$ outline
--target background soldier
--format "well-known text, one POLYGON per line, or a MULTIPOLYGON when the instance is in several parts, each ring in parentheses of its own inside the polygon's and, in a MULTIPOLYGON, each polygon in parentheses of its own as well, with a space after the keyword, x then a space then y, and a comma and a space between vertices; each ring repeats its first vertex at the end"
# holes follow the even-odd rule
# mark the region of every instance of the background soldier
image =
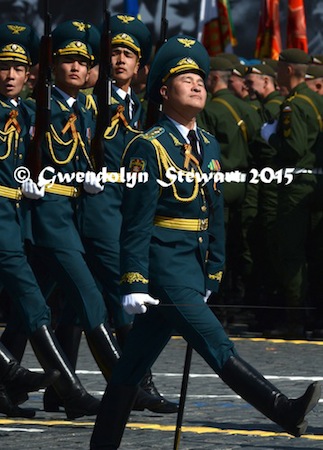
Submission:
MULTIPOLYGON (((280 300, 277 291, 278 284, 274 267, 276 263, 272 255, 272 245, 273 239, 272 232, 277 216, 277 180, 273 177, 268 183, 264 183, 258 177, 258 183, 254 184, 249 183, 247 187, 249 194, 243 208, 243 215, 247 215, 249 221, 248 234, 244 237, 249 244, 251 265, 248 289, 248 300, 258 306, 278 306, 280 300)), ((284 99, 276 88, 276 78, 274 70, 266 63, 250 66, 246 72, 245 81, 249 91, 250 98, 258 101, 259 106, 257 110, 260 115, 261 123, 276 120, 280 113, 280 106, 284 99)), ((275 150, 265 141, 258 139, 256 144, 251 147, 253 167, 260 172, 264 169, 272 169, 271 175, 278 169, 275 159, 275 150)), ((270 310, 264 310, 260 308, 255 310, 257 321, 256 326, 258 330, 262 331, 266 334, 276 332, 280 325, 275 310, 273 318, 270 310)))
POLYGON ((224 182, 221 188, 224 197, 226 233, 226 269, 220 292, 226 302, 234 302, 239 303, 243 302, 244 288, 242 277, 247 275, 242 269, 251 265, 249 260, 245 264, 243 260, 242 207, 245 200, 247 185, 247 175, 250 165, 250 153, 249 146, 261 125, 260 119, 256 111, 246 102, 236 96, 229 88, 229 81, 232 76, 233 65, 227 58, 219 57, 213 57, 210 63, 210 72, 207 82, 207 88, 211 95, 198 119, 202 126, 217 138, 221 148, 221 170, 228 178, 229 182, 224 182), (229 177, 230 172, 237 174, 231 181, 229 177))
POLYGON ((278 123, 265 124, 262 129, 262 134, 276 150, 279 167, 284 168, 294 168, 292 182, 287 185, 283 182, 279 184, 278 195, 278 207, 275 233, 276 239, 273 243, 272 247, 277 250, 276 261, 276 266, 287 311, 288 328, 284 331, 288 337, 297 337, 304 336, 304 314, 302 310, 305 305, 308 281, 307 270, 307 254, 310 254, 312 264, 318 264, 322 259, 322 247, 321 242, 323 233, 322 226, 322 177, 314 174, 312 170, 319 166, 318 162, 322 149, 316 146, 322 127, 323 102, 321 96, 311 90, 305 83, 305 76, 308 66, 311 62, 311 57, 300 49, 287 49, 280 53, 278 64, 277 79, 278 85, 288 89, 289 93, 282 105, 278 123))

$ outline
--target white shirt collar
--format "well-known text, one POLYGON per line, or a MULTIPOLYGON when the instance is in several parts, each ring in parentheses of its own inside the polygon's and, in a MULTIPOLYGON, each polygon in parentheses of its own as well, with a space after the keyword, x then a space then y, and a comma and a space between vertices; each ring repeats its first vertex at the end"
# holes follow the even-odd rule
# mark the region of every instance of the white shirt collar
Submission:
POLYGON ((20 98, 18 98, 18 100, 12 98, 11 100, 10 98, 10 102, 14 107, 18 107, 20 103, 20 98))
POLYGON ((71 107, 72 107, 76 100, 75 98, 70 96, 66 93, 56 86, 55 87, 55 88, 62 96, 70 108, 71 107))
MULTIPOLYGON (((173 119, 171 117, 167 116, 169 120, 173 123, 184 138, 187 143, 189 143, 188 134, 190 130, 186 127, 173 119)), ((199 140, 199 137, 197 131, 197 127, 196 122, 193 129, 196 132, 197 140, 199 140)))
POLYGON ((128 88, 127 92, 120 88, 114 85, 113 84, 113 88, 118 95, 124 100, 125 100, 127 94, 128 94, 130 98, 130 102, 133 103, 134 103, 132 99, 131 93, 132 93, 131 87, 128 88))

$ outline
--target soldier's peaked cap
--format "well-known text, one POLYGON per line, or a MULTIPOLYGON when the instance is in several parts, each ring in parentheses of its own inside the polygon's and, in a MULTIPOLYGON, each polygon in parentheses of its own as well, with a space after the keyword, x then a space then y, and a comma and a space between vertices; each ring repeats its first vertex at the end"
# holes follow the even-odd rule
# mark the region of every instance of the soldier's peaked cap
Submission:
POLYGON ((235 54, 226 52, 223 52, 219 53, 215 56, 227 59, 233 64, 235 65, 240 63, 240 58, 235 54))
POLYGON ((18 22, 7 22, 0 25, 0 61, 12 61, 23 64, 29 65, 33 65, 37 64, 39 55, 39 39, 34 29, 28 25, 18 22))
POLYGON ((54 30, 52 34, 53 42, 53 51, 54 55, 78 55, 82 56, 93 64, 99 55, 100 38, 100 34, 97 28, 93 24, 85 22, 81 20, 69 20, 58 25, 54 30))
POLYGON ((158 51, 152 63, 149 73, 147 83, 147 93, 150 98, 157 103, 161 103, 160 88, 171 76, 186 72, 199 73, 204 80, 209 73, 210 63, 209 56, 204 46, 193 37, 185 35, 178 35, 170 38, 158 51))
POLYGON ((282 51, 279 56, 279 61, 283 61, 288 63, 301 64, 310 64, 311 62, 311 56, 302 50, 297 48, 290 48, 282 51))
POLYGON ((317 64, 313 64, 309 65, 306 72, 305 79, 309 80, 312 79, 322 78, 323 76, 323 65, 317 64))
POLYGON ((318 54, 316 55, 312 55, 312 63, 315 64, 323 65, 323 56, 322 54, 318 54))
POLYGON ((210 70, 221 71, 227 71, 231 72, 234 67, 234 64, 229 60, 226 58, 220 56, 210 57, 210 70))
POLYGON ((275 77, 275 73, 274 69, 267 64, 263 63, 262 64, 258 64, 251 66, 249 66, 247 70, 247 74, 251 74, 264 75, 270 76, 274 78, 275 77))
POLYGON ((117 15, 112 16, 110 21, 112 45, 117 46, 127 47, 137 54, 140 59, 140 66, 143 67, 149 60, 151 55, 152 47, 151 33, 144 23, 136 17, 128 15, 117 14, 117 15))

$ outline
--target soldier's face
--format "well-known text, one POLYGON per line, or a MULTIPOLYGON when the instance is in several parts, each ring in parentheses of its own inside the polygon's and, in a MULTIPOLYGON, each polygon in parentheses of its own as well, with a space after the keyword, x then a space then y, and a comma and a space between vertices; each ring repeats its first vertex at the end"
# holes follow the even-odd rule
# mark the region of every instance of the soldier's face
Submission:
POLYGON ((232 75, 229 79, 229 87, 235 95, 241 98, 245 97, 248 93, 244 78, 240 77, 236 75, 232 75))
POLYGON ((81 57, 71 55, 69 56, 60 56, 55 62, 54 70, 55 80, 55 85, 61 89, 68 94, 73 95, 78 92, 78 90, 82 88, 87 81, 89 76, 89 68, 87 60, 81 57))
POLYGON ((138 73, 139 67, 139 63, 138 56, 134 52, 129 49, 125 47, 113 47, 112 50, 111 60, 112 68, 112 76, 116 83, 118 87, 129 86, 134 75, 138 73))
POLYGON ((26 66, 18 63, 10 62, 0 62, 0 93, 5 97, 14 99, 18 97, 24 85, 28 78, 29 73, 26 66))
POLYGON ((193 73, 183 73, 171 78, 167 86, 163 86, 161 89, 161 93, 165 103, 167 103, 167 107, 179 112, 195 116, 197 114, 204 108, 206 100, 207 94, 204 81, 200 75, 193 73))
POLYGON ((256 97, 255 92, 262 96, 264 94, 265 84, 265 79, 263 76, 255 74, 247 74, 245 78, 245 83, 247 87, 249 94, 251 98, 255 98, 256 97))

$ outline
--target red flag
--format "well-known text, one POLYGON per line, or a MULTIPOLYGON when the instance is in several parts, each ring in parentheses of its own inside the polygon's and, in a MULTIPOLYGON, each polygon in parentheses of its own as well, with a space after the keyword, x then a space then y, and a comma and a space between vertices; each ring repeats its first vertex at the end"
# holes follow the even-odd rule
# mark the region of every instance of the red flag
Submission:
POLYGON ((199 21, 200 27, 198 38, 206 48, 210 56, 214 56, 219 53, 232 50, 232 46, 237 45, 234 33, 228 0, 201 0, 200 19, 199 21))
POLYGON ((288 0, 288 10, 287 33, 287 48, 298 48, 308 53, 308 47, 306 29, 306 21, 304 8, 304 4, 303 0, 288 0))
POLYGON ((260 15, 257 38, 256 39, 256 44, 255 57, 260 59, 265 58, 277 59, 282 48, 280 31, 279 10, 279 0, 263 0, 260 15))

